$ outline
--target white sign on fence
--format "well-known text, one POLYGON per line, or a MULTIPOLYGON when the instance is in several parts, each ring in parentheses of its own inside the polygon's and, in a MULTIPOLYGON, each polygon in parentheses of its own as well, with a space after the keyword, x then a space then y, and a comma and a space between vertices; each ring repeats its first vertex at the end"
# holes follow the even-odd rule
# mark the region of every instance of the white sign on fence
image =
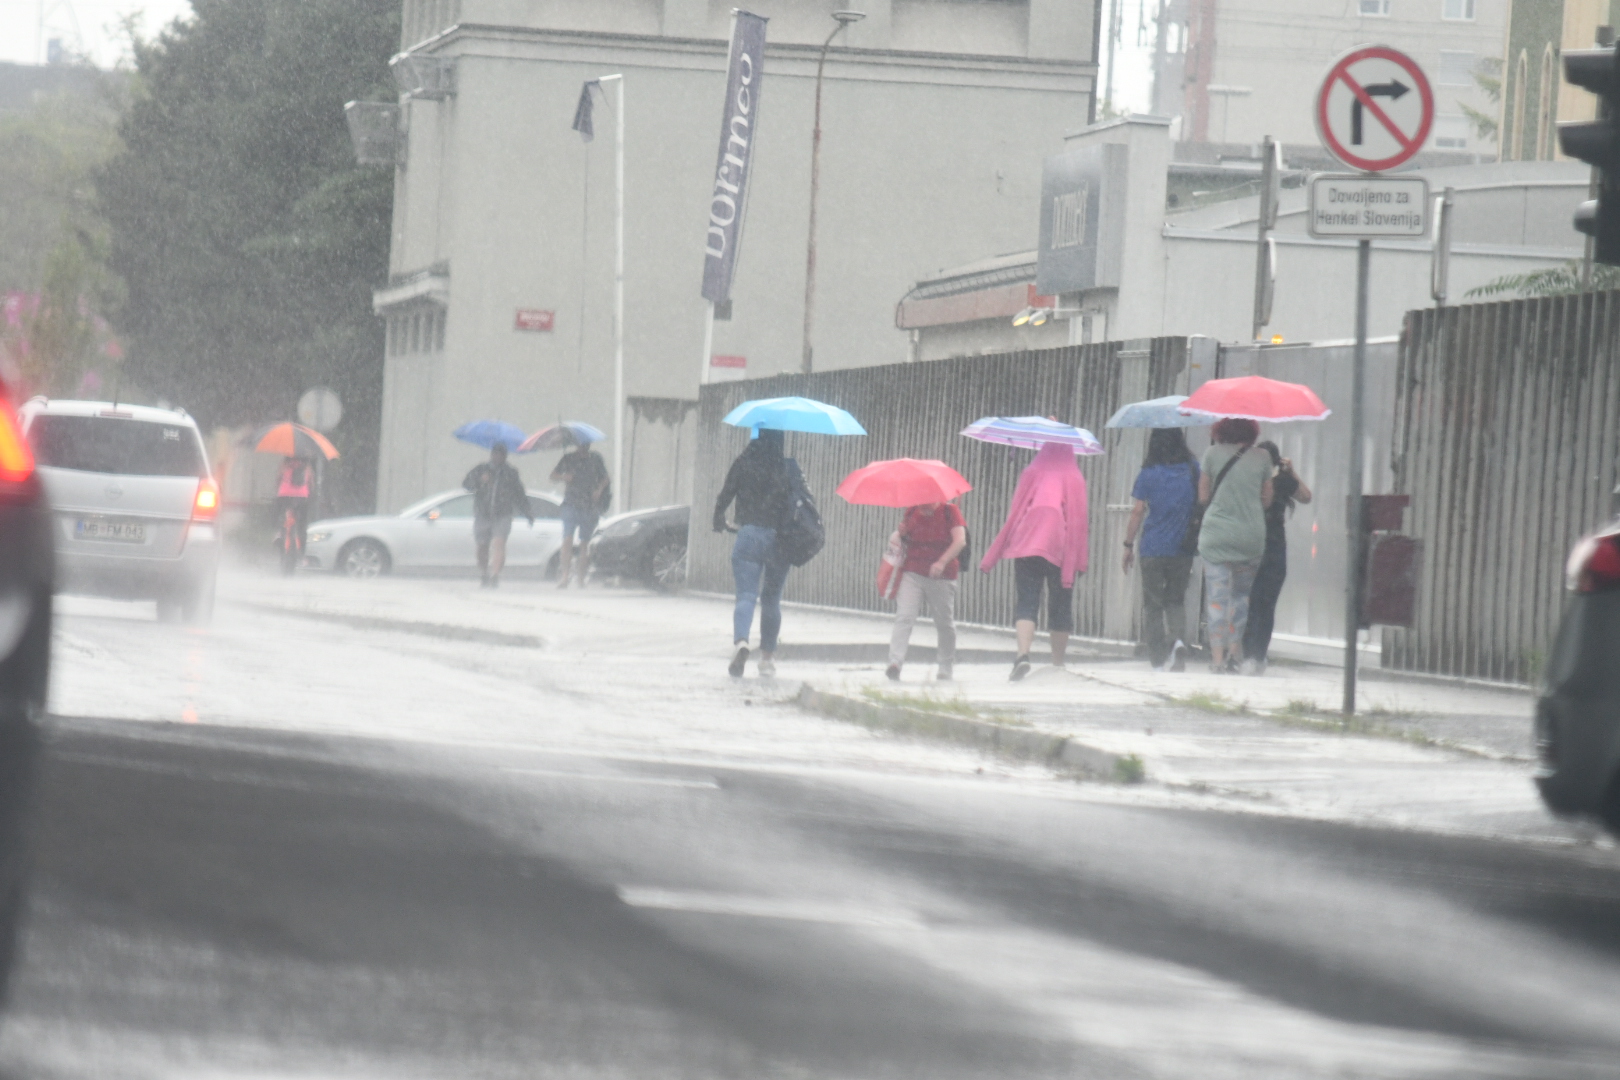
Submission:
POLYGON ((1421 178, 1354 174, 1315 176, 1310 183, 1309 234, 1320 238, 1423 238, 1427 232, 1429 202, 1427 181, 1421 178))

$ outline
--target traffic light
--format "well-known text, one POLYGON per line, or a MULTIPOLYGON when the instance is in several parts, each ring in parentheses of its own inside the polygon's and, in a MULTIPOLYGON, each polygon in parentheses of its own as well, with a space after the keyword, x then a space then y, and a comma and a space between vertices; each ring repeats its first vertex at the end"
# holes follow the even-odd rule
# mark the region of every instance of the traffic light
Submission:
POLYGON ((1565 122, 1558 125, 1559 148, 1565 155, 1591 164, 1597 171, 1598 199, 1584 201, 1575 213, 1574 228, 1594 238, 1594 262, 1620 266, 1620 123, 1620 61, 1614 46, 1602 48, 1564 51, 1563 56, 1566 81, 1595 93, 1599 101, 1596 121, 1565 122))

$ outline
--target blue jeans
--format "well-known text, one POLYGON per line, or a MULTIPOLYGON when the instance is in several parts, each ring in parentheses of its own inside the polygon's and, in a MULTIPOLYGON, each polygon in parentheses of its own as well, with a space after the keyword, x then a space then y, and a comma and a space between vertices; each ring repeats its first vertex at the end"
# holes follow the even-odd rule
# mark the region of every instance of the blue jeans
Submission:
POLYGON ((775 652, 781 621, 780 603, 789 565, 776 557, 776 530, 746 524, 738 530, 731 557, 736 593, 734 617, 734 641, 747 641, 750 635, 756 603, 760 606, 761 649, 766 652, 775 652))

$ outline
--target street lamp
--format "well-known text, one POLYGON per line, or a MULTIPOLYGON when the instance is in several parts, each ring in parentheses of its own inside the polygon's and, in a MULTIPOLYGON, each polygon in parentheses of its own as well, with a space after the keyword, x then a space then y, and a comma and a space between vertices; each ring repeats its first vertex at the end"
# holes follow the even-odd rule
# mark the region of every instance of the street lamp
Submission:
POLYGON ((811 172, 809 226, 808 232, 806 286, 804 312, 802 371, 808 375, 813 369, 812 323, 813 317, 816 262, 817 199, 819 188, 819 151, 821 140, 821 92, 825 62, 830 45, 838 33, 853 23, 865 19, 865 13, 852 10, 839 10, 831 13, 836 25, 826 39, 821 49, 816 76, 811 172))

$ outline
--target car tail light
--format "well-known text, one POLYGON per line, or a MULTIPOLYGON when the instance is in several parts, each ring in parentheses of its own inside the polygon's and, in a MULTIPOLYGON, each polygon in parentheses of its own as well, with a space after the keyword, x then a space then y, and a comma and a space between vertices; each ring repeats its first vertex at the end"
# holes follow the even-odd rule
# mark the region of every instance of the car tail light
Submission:
POLYGON ((219 491, 213 480, 207 478, 200 480, 194 502, 192 518, 197 521, 213 521, 217 515, 219 504, 219 491))
POLYGON ((1611 531, 1583 538, 1572 551, 1566 567, 1566 586, 1571 591, 1581 593, 1597 593, 1620 589, 1620 532, 1611 531))
POLYGON ((4 397, 0 397, 0 492, 10 493, 29 484, 35 473, 35 462, 31 449, 19 430, 15 414, 4 397))

